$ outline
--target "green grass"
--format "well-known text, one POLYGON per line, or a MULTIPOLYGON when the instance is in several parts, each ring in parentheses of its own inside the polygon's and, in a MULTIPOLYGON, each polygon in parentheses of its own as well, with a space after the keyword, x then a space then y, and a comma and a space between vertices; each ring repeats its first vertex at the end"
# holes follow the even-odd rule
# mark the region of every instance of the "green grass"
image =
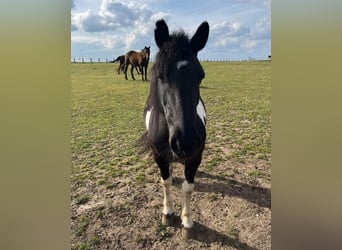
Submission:
MULTIPOLYGON (((94 167, 108 170, 114 169, 112 174, 116 175, 116 168, 122 166, 134 166, 139 160, 136 149, 133 145, 135 141, 144 130, 144 122, 142 116, 142 112, 149 89, 149 84, 141 81, 125 81, 123 75, 117 75, 114 68, 118 65, 108 64, 72 64, 72 129, 71 142, 73 157, 74 169, 94 167)), ((201 94, 207 109, 207 122, 208 142, 215 142, 215 146, 208 148, 214 153, 220 153, 223 147, 230 148, 232 157, 239 161, 255 155, 263 157, 270 154, 270 104, 271 100, 270 69, 270 62, 243 62, 239 63, 209 62, 202 62, 206 75, 201 87, 201 94)), ((118 175, 122 175, 126 172, 119 172, 118 175)))
POLYGON ((80 237, 81 236, 85 233, 89 225, 89 221, 91 220, 85 216, 81 216, 78 221, 76 226, 75 233, 76 235, 80 237))
POLYGON ((263 172, 259 170, 254 170, 256 171, 253 171, 247 174, 250 176, 252 176, 259 177, 263 175, 263 172))
POLYGON ((90 199, 91 198, 87 195, 81 195, 81 196, 77 198, 77 202, 75 202, 79 205, 87 203, 90 199))
POLYGON ((76 247, 77 250, 94 250, 98 248, 96 247, 100 244, 100 240, 99 237, 95 236, 92 236, 90 239, 84 242, 78 244, 76 247))
POLYGON ((208 196, 209 200, 213 202, 217 200, 218 198, 216 193, 210 193, 208 196))
POLYGON ((208 124, 207 128, 208 136, 208 143, 213 142, 211 147, 209 147, 209 153, 214 153, 219 156, 222 151, 222 147, 230 150, 229 159, 244 163, 257 155, 266 158, 266 155, 270 156, 270 140, 271 136, 270 125, 270 118, 271 112, 270 108, 271 100, 270 67, 270 62, 243 62, 241 63, 203 63, 206 72, 206 76, 201 93, 205 102, 208 114, 208 124))
MULTIPOLYGON (((85 181, 90 179, 108 187, 112 187, 112 178, 127 176, 134 172, 136 181, 145 181, 143 169, 138 169, 151 163, 148 159, 141 160, 134 143, 144 131, 143 109, 149 90, 149 84, 140 80, 124 80, 124 75, 119 75, 115 72, 116 64, 93 64, 71 64, 72 128, 71 140, 72 156, 72 183, 76 185, 84 185, 85 181)), ((209 171, 227 160, 243 163, 255 160, 265 160, 269 165, 271 152, 270 107, 271 98, 270 67, 270 62, 238 62, 234 63, 220 62, 201 62, 207 74, 201 85, 201 94, 207 108, 207 144, 203 159, 206 163, 205 168, 209 171)))
POLYGON ((96 172, 96 178, 100 179, 99 172, 103 173, 102 179, 105 180, 108 174, 114 178, 128 174, 128 169, 136 164, 139 160, 134 145, 135 141, 143 131, 142 111, 147 93, 148 89, 148 84, 140 81, 125 81, 122 75, 116 75, 113 64, 72 64, 72 128, 71 143, 73 159, 73 163, 72 172, 77 179, 87 174, 86 178, 93 178, 96 172))
MULTIPOLYGON (((77 206, 87 203, 92 196, 94 186, 105 193, 113 191, 120 187, 120 180, 128 180, 137 188, 142 184, 155 182, 159 178, 158 169, 150 158, 139 155, 139 150, 135 146, 136 141, 144 131, 143 109, 149 92, 149 83, 139 80, 124 80, 124 75, 117 75, 116 68, 118 64, 95 63, 93 64, 71 64, 71 119, 72 123, 71 134, 72 163, 71 170, 72 198, 77 206)), ((269 173, 264 174, 264 169, 270 168, 271 146, 271 101, 270 62, 201 62, 206 74, 201 86, 201 96, 205 103, 207 111, 207 140, 202 163, 201 170, 228 180, 227 185, 238 185, 234 178, 235 172, 234 165, 253 166, 258 163, 262 170, 251 168, 237 171, 245 171, 244 175, 251 178, 269 178, 269 173)), ((120 216, 122 225, 129 225, 133 223, 135 218, 131 213, 133 206, 129 203, 115 204, 105 209, 95 210, 93 217, 82 215, 74 219, 73 234, 76 239, 76 249, 95 249, 100 242, 98 238, 89 236, 84 240, 88 227, 94 223, 94 219, 99 220, 109 217, 113 213, 120 216)), ((156 234, 162 241, 171 237, 171 232, 160 224, 155 230, 156 234)), ((219 197, 215 194, 209 194, 208 200, 215 203, 219 197)), ((234 242, 238 236, 234 230, 230 235, 234 242)), ((143 241, 143 236, 136 236, 138 241, 143 241)))
POLYGON ((172 233, 169 232, 169 228, 167 226, 160 224, 159 224, 156 229, 156 234, 159 238, 161 241, 165 241, 172 236, 172 233))

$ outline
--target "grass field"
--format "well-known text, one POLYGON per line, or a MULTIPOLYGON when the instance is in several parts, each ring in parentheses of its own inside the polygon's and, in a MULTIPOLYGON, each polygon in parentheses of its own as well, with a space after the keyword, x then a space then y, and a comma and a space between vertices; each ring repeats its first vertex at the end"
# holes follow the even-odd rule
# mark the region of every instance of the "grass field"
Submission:
MULTIPOLYGON (((123 74, 117 75, 117 64, 71 64, 72 133, 71 137, 72 159, 71 179, 72 219, 72 249, 183 249, 187 247, 191 249, 271 249, 271 167, 271 101, 270 62, 201 62, 207 76, 201 84, 201 95, 207 110, 207 140, 202 162, 195 180, 195 191, 192 198, 193 217, 196 222, 197 232, 194 239, 187 241, 182 240, 179 225, 165 227, 161 225, 162 193, 158 168, 148 155, 142 156, 134 145, 139 136, 144 132, 143 109, 149 90, 149 83, 142 82, 139 74, 136 81, 130 80, 126 81, 123 74)), ((175 212, 179 214, 181 202, 180 187, 184 177, 182 165, 176 165, 174 171, 175 179, 172 191, 175 204, 175 212)))

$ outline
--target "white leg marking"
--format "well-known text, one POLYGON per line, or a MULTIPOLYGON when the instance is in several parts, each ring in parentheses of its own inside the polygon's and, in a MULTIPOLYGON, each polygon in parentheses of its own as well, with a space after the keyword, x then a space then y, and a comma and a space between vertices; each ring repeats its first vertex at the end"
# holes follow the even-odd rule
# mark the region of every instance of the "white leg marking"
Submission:
POLYGON ((171 162, 169 168, 169 173, 172 178, 173 172, 173 166, 171 162))
POLYGON ((177 64, 177 68, 179 71, 181 67, 186 66, 189 62, 185 60, 181 60, 183 61, 178 61, 177 64))
POLYGON ((148 131, 149 127, 149 122, 151 117, 151 113, 153 108, 152 108, 146 112, 145 123, 146 128, 148 131))
POLYGON ((183 200, 183 206, 181 216, 182 223, 185 229, 186 228, 192 228, 193 226, 193 221, 191 217, 191 209, 190 205, 191 195, 194 189, 194 184, 189 184, 186 179, 182 184, 183 200))
POLYGON ((203 104, 201 100, 199 100, 199 102, 196 109, 197 109, 197 113, 200 118, 202 121, 205 127, 206 123, 206 112, 203 104))
POLYGON ((172 206, 171 192, 172 176, 170 175, 168 179, 164 180, 161 177, 161 182, 163 186, 164 195, 163 206, 163 214, 165 215, 169 215, 173 214, 172 206))

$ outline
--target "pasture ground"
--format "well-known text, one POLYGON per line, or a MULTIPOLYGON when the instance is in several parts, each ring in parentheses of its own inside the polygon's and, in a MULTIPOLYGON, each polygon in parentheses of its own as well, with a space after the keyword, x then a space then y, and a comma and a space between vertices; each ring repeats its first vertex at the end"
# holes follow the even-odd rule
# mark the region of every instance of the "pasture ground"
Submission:
POLYGON ((161 223, 161 214, 163 197, 158 168, 149 155, 140 155, 134 143, 145 130, 142 113, 149 89, 149 83, 140 81, 141 75, 136 76, 136 81, 130 80, 126 81, 123 74, 117 75, 117 63, 71 64, 72 133, 71 138, 72 157, 71 176, 71 208, 72 212, 71 225, 72 230, 71 241, 72 249, 271 249, 271 72, 270 62, 264 62, 201 62, 207 76, 201 84, 201 95, 207 110, 207 140, 202 162, 195 180, 195 190, 192 197, 193 218, 196 224, 196 234, 192 240, 183 240, 179 219, 181 204, 181 184, 184 178, 182 165, 174 164, 174 184, 172 188, 175 212, 178 219, 173 227, 164 227, 161 223))

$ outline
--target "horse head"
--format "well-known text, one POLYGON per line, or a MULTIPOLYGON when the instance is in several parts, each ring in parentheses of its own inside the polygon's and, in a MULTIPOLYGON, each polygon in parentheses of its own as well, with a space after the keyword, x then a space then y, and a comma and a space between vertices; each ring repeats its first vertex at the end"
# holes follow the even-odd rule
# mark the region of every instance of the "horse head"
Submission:
POLYGON ((197 57, 198 52, 204 47, 207 41, 209 32, 209 26, 207 22, 203 22, 190 40, 183 32, 181 32, 170 35, 166 24, 163 19, 156 23, 156 27, 154 34, 156 43, 159 48, 159 52, 157 53, 155 66, 152 71, 154 75, 154 80, 157 84, 159 102, 168 127, 169 141, 170 149, 175 157, 181 159, 191 158, 195 154, 203 150, 205 138, 205 109, 200 97, 200 84, 205 75, 202 67, 197 57))

